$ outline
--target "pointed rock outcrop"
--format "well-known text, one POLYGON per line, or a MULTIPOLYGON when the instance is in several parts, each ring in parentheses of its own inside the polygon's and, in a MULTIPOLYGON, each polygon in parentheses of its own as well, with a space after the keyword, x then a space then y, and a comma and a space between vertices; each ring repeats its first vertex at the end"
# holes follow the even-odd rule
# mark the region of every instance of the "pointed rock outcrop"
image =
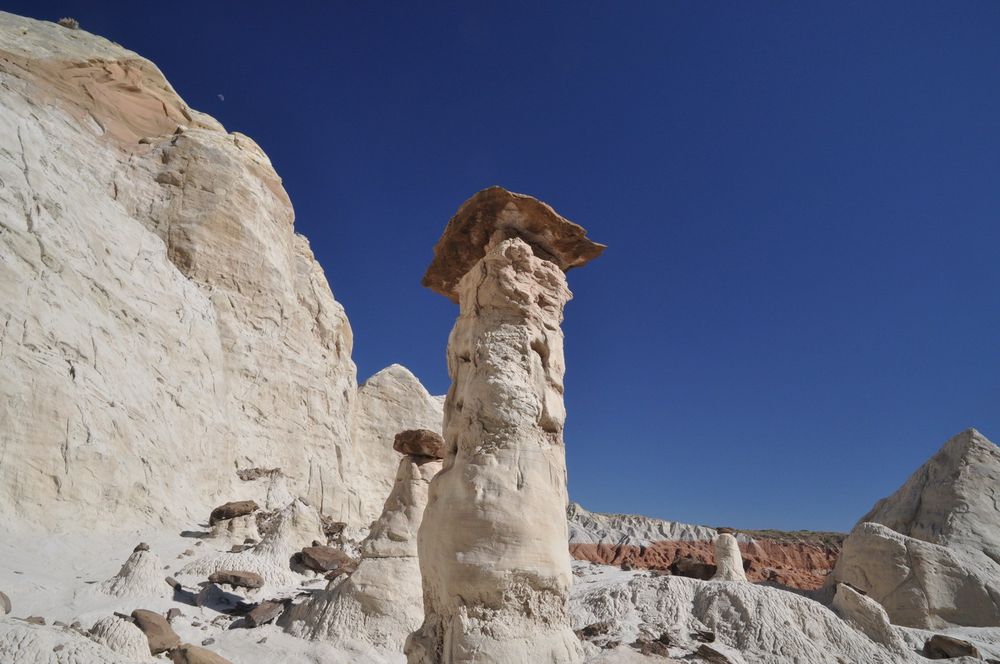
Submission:
POLYGON ((1000 502, 1000 449, 973 428, 954 436, 894 494, 878 502, 849 534, 829 583, 845 583, 860 589, 884 607, 893 624, 933 629, 955 626, 1000 626, 1000 502))

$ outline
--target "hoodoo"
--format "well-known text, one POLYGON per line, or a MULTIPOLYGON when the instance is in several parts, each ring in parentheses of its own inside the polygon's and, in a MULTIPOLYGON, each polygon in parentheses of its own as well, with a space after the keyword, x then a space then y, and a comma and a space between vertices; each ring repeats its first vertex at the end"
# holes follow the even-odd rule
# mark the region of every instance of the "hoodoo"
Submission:
POLYGON ((567 607, 572 574, 566 547, 566 470, 563 440, 563 307, 571 297, 564 272, 597 257, 605 247, 586 239, 586 231, 534 198, 491 187, 468 199, 447 225, 423 284, 459 303, 460 313, 449 338, 447 358, 452 383, 445 402, 444 431, 446 454, 443 470, 431 481, 429 500, 417 538, 426 612, 423 624, 406 642, 409 664, 451 664, 529 662, 552 664, 576 662, 582 658, 579 641, 571 629, 567 607))

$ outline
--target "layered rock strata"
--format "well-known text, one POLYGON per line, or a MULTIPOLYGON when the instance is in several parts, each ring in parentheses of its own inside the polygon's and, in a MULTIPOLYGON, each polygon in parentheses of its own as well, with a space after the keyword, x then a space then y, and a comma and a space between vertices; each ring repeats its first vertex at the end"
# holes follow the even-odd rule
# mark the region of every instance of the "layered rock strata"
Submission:
MULTIPOLYGON (((707 564, 715 564, 714 540, 720 532, 713 528, 640 516, 591 512, 576 503, 568 508, 569 550, 574 559, 601 564, 666 571, 683 559, 691 559, 707 564)), ((755 582, 766 581, 796 589, 816 590, 824 585, 837 560, 844 535, 837 533, 785 533, 774 531, 763 533, 742 531, 735 536, 743 559, 748 580, 755 582)))
POLYGON ((447 226, 423 283, 460 303, 460 313, 448 342, 448 370, 453 382, 445 402, 444 434, 446 449, 444 468, 431 483, 429 501, 418 535, 425 615, 423 624, 406 643, 409 664, 440 664, 522 662, 550 663, 577 662, 581 657, 579 641, 570 629, 567 604, 572 577, 566 547, 566 472, 563 439, 563 339, 560 327, 564 305, 571 297, 563 270, 584 263, 604 248, 585 239, 584 231, 536 200, 492 187, 467 201, 447 226))

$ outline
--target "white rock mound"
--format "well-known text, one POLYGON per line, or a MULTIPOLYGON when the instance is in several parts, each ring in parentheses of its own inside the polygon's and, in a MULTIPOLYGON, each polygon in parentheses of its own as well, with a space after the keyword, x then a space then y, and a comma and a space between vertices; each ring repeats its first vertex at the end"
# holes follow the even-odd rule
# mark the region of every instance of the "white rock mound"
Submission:
POLYGON ((878 503, 855 527, 847 539, 829 583, 846 583, 862 590, 884 607, 891 621, 896 625, 933 629, 955 626, 1000 627, 1000 506, 992 496, 1000 483, 1000 449, 972 428, 953 437, 894 494, 878 503))
POLYGON ((327 589, 291 609, 281 620, 288 632, 298 636, 338 643, 359 641, 390 653, 402 652, 405 638, 422 623, 423 615, 422 590, 417 548, 417 533, 427 501, 428 488, 432 478, 441 468, 441 460, 407 455, 400 461, 395 483, 380 516, 361 545, 362 558, 355 572, 331 582, 327 589))
POLYGON ((149 660, 148 648, 143 659, 137 659, 122 655, 107 647, 90 639, 71 629, 54 626, 29 624, 10 618, 0 618, 0 662, 22 664, 135 664, 149 660))
POLYGON ((150 657, 149 643, 144 633, 134 623, 115 616, 110 616, 98 620, 92 627, 89 633, 91 639, 120 655, 129 659, 142 662, 148 661, 150 657))
POLYGON ((169 589, 164 580, 163 564, 158 556, 145 545, 140 544, 129 557, 115 576, 103 582, 99 586, 100 591, 116 597, 154 597, 166 595, 169 589))

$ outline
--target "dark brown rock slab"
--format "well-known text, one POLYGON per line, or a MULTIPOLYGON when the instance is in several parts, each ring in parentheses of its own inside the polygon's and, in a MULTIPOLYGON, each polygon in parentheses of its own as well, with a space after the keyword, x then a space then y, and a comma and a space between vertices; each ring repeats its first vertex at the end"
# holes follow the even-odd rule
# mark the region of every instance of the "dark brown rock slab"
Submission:
POLYGON ((261 603, 248 613, 246 617, 246 625, 251 628, 255 628, 273 621, 283 613, 285 606, 283 602, 276 600, 268 600, 261 603))
POLYGON ((715 648, 707 644, 701 644, 694 653, 706 661, 715 664, 732 664, 732 660, 726 655, 715 648))
POLYGON ((354 560, 340 549, 324 545, 316 545, 302 548, 301 555, 302 564, 311 569, 318 572, 326 572, 337 571, 345 567, 355 564, 354 560))
POLYGON ((184 643, 170 652, 171 661, 175 664, 233 664, 228 660, 208 649, 190 644, 184 643))
POLYGON ((936 634, 929 638, 925 643, 923 650, 923 655, 930 659, 946 659, 962 657, 968 657, 981 658, 980 652, 974 645, 967 641, 944 635, 936 634))
POLYGON ((402 454, 428 457, 436 459, 444 459, 446 450, 445 441, 441 435, 433 431, 425 429, 414 429, 397 433, 394 439, 393 449, 402 454))
POLYGON ((551 206, 530 196, 511 192, 501 187, 495 186, 480 191, 465 202, 448 223, 434 250, 434 257, 422 280, 424 286, 457 302, 456 284, 485 254, 485 250, 495 231, 501 231, 509 237, 518 237, 528 243, 536 255, 555 264, 564 271, 583 265, 600 255, 606 247, 587 238, 585 229, 557 214, 551 206))
POLYGON ((264 586, 264 579, 258 574, 250 571, 234 570, 219 570, 209 576, 209 582, 217 584, 226 584, 231 586, 252 589, 264 586))
POLYGON ((210 514, 209 524, 213 526, 220 521, 231 519, 240 516, 248 515, 260 508, 254 500, 246 500, 244 501, 232 501, 215 508, 210 514))
POLYGON ((171 650, 180 644, 180 638, 172 628, 166 618, 160 614, 149 610, 138 609, 132 612, 131 616, 136 626, 146 635, 151 654, 154 655, 171 650))
POLYGON ((673 575, 704 580, 710 580, 714 575, 717 569, 716 565, 702 561, 696 558, 686 556, 677 559, 670 565, 669 570, 673 575))

